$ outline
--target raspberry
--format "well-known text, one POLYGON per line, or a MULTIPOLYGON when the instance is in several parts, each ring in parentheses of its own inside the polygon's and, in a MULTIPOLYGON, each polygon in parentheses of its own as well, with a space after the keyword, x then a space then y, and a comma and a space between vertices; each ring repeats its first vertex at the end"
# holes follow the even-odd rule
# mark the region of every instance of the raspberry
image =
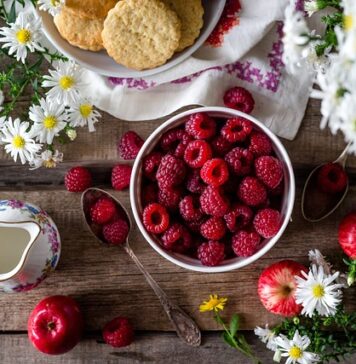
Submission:
POLYGON ((132 171, 132 166, 122 164, 118 164, 113 168, 111 178, 112 187, 116 190, 122 190, 126 189, 129 185, 132 171))
POLYGON ((156 178, 160 189, 163 190, 171 189, 174 186, 176 186, 182 183, 185 177, 186 171, 185 165, 183 161, 170 154, 166 154, 162 159, 157 171, 156 178))
POLYGON ((102 225, 112 220, 117 210, 115 202, 111 199, 106 197, 102 197, 104 198, 101 198, 91 207, 90 212, 91 221, 97 224, 102 225))
POLYGON ((64 180, 66 189, 70 192, 82 192, 88 188, 91 187, 92 183, 92 178, 90 173, 86 168, 82 167, 72 167, 67 173, 64 180))
POLYGON ((253 216, 253 212, 249 207, 244 205, 238 204, 227 214, 224 217, 226 224, 227 228, 232 232, 235 232, 247 226, 251 221, 253 216))
POLYGON ((193 170, 190 175, 189 174, 186 182, 186 186, 187 190, 193 193, 201 194, 205 188, 206 187, 200 177, 200 171, 198 170, 193 170))
POLYGON ((180 158, 183 158, 184 156, 185 151, 189 143, 194 140, 190 135, 186 134, 187 135, 184 135, 182 140, 181 141, 177 146, 174 152, 174 155, 180 158))
POLYGON ((169 209, 174 210, 178 208, 179 202, 181 198, 182 193, 181 189, 175 188, 170 188, 172 189, 163 190, 159 190, 158 193, 158 202, 162 205, 169 209))
POLYGON ((235 117, 237 118, 228 119, 226 123, 221 130, 221 134, 227 141, 231 143, 238 142, 243 142, 251 134, 252 130, 252 123, 248 120, 244 118, 240 117, 235 117))
POLYGON ((143 223, 145 227, 148 232, 156 234, 160 234, 167 230, 169 224, 170 218, 168 213, 165 207, 157 203, 153 203, 145 207, 143 211, 143 223))
POLYGON ((336 193, 344 191, 347 185, 348 181, 348 177, 343 167, 336 163, 328 163, 321 167, 318 173, 317 180, 318 187, 325 193, 336 193))
POLYGON ((200 197, 200 202, 202 211, 206 214, 213 216, 219 217, 223 217, 227 213, 229 209, 229 203, 223 192, 222 187, 207 186, 203 192, 200 197))
POLYGON ((174 223, 164 234, 161 240, 163 245, 165 249, 179 253, 182 253, 186 251, 190 248, 192 243, 192 239, 190 234, 186 228, 180 224, 174 223))
POLYGON ((216 266, 221 262, 222 262, 225 256, 225 248, 224 244, 217 241, 209 241, 209 242, 201 244, 198 249, 198 257, 203 265, 210 266, 216 266))
POLYGON ((229 174, 228 167, 226 163, 223 159, 216 158, 210 160, 205 163, 200 172, 201 177, 204 182, 215 187, 222 185, 228 180, 229 174))
POLYGON ((238 196, 240 200, 249 206, 257 206, 263 204, 267 199, 267 193, 265 188, 261 182, 257 178, 248 176, 243 179, 239 186, 238 191, 238 196))
POLYGON ((225 224, 223 219, 218 217, 210 217, 206 222, 201 225, 200 231, 202 236, 208 240, 219 240, 223 238, 225 236, 226 230, 225 224))
POLYGON ((158 152, 153 152, 149 154, 143 159, 142 169, 144 175, 151 180, 154 181, 156 180, 156 174, 160 163, 162 158, 162 154, 158 152))
POLYGON ((195 233, 200 234, 200 229, 201 225, 205 222, 206 219, 202 217, 201 219, 194 221, 187 221, 185 222, 187 226, 191 231, 195 233))
POLYGON ((256 175, 267 187, 271 189, 275 189, 279 185, 283 178, 283 172, 282 163, 278 159, 271 156, 262 156, 255 160, 255 169, 256 175))
POLYGON ((249 150, 238 147, 237 147, 233 149, 225 156, 225 160, 228 164, 234 173, 239 176, 243 176, 249 174, 251 171, 251 167, 254 157, 252 153, 249 150))
POLYGON ((272 152, 272 144, 269 138, 266 134, 257 131, 253 131, 251 135, 250 140, 249 150, 255 155, 259 156, 266 155, 270 155, 272 152))
POLYGON ((219 156, 220 156, 224 157, 232 148, 233 144, 228 141, 221 135, 220 135, 216 137, 216 138, 212 140, 211 145, 215 153, 219 156))
POLYGON ((258 234, 265 238, 270 238, 276 235, 280 228, 281 222, 280 213, 276 210, 270 208, 266 208, 261 210, 257 212, 254 219, 253 224, 258 234))
POLYGON ((121 317, 117 317, 105 325, 103 332, 103 338, 105 342, 113 347, 122 347, 130 345, 133 341, 134 337, 134 331, 132 326, 127 318, 121 317))
POLYGON ((237 256, 244 257, 248 257, 253 255, 257 251, 261 238, 257 233, 253 231, 249 232, 250 231, 241 230, 234 235, 232 239, 232 247, 234 252, 237 256))
POLYGON ((192 168, 199 168, 203 166, 205 162, 211 158, 212 156, 212 151, 210 146, 206 141, 202 140, 194 140, 189 143, 186 148, 184 154, 184 159, 187 164, 192 168))
POLYGON ((185 128, 188 134, 192 135, 196 139, 208 139, 214 136, 216 131, 216 123, 214 119, 210 118, 207 114, 203 113, 197 113, 191 115, 185 125, 185 128))
POLYGON ((161 146, 164 151, 169 151, 178 157, 182 157, 184 154, 185 149, 188 144, 192 139, 188 134, 187 132, 182 129, 176 128, 170 130, 163 134, 162 138, 161 139, 161 146))
POLYGON ((118 146, 118 149, 119 153, 124 160, 128 160, 135 159, 141 148, 144 143, 144 142, 140 136, 138 135, 133 131, 128 131, 122 136, 118 146))
POLYGON ((190 195, 185 197, 180 201, 179 205, 179 209, 180 213, 184 220, 189 221, 196 221, 202 218, 202 213, 200 210, 200 206, 198 198, 190 195))
POLYGON ((224 103, 227 107, 241 111, 245 113, 250 114, 254 108, 255 103, 253 98, 250 92, 244 88, 240 87, 235 87, 230 89, 225 93, 224 98, 224 103))
POLYGON ((124 219, 120 219, 116 221, 103 227, 103 234, 104 238, 108 243, 116 245, 123 244, 124 244, 127 238, 129 231, 129 227, 127 221, 123 220, 124 219))
POLYGON ((156 202, 158 199, 158 188, 156 184, 150 183, 152 184, 145 185, 142 187, 141 200, 144 207, 151 203, 156 202))

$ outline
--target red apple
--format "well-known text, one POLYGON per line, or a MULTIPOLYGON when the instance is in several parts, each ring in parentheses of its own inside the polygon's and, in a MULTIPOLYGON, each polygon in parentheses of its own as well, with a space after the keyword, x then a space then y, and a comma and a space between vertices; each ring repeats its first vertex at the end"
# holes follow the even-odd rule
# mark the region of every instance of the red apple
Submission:
POLYGON ((338 236, 340 245, 343 250, 351 259, 356 260, 356 212, 353 212, 344 217, 339 226, 339 232, 338 236))
POLYGON ((294 294, 295 294, 296 285, 295 276, 301 276, 301 271, 307 272, 307 268, 299 263, 291 260, 284 260, 273 264, 266 268, 260 275, 258 283, 258 294, 262 303, 267 310, 273 313, 288 317, 294 316, 299 314, 302 308, 301 306, 296 303, 294 294))
POLYGON ((28 322, 28 336, 35 348, 44 353, 56 355, 65 353, 71 350, 80 340, 83 329, 83 318, 79 306, 72 298, 65 296, 52 296, 44 299, 36 306, 30 315, 28 322))

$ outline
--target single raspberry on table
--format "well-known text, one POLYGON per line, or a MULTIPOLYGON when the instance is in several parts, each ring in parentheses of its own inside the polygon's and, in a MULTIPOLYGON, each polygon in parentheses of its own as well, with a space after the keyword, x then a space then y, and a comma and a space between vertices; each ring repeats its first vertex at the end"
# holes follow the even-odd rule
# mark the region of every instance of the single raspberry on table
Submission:
POLYGON ((222 135, 219 135, 211 141, 211 145, 213 150, 216 154, 217 155, 223 157, 233 148, 233 143, 231 143, 225 139, 222 135))
POLYGON ((266 208, 257 212, 254 218, 253 223, 254 227, 258 234, 265 238, 270 238, 276 235, 280 229, 281 223, 281 217, 279 211, 270 208, 266 208))
POLYGON ((207 186, 201 195, 200 198, 201 209, 205 214, 218 217, 223 217, 229 210, 229 202, 224 193, 223 189, 220 187, 207 186))
POLYGON ((157 202, 158 198, 158 188, 156 184, 154 183, 150 183, 148 184, 143 184, 141 193, 141 197, 142 203, 144 207, 151 203, 156 202, 157 202))
POLYGON ((188 230, 182 225, 177 222, 170 227, 168 229, 162 236, 161 240, 162 244, 165 249, 179 253, 183 253, 188 250, 191 246, 192 242, 192 238, 188 230))
POLYGON ((347 185, 348 181, 348 177, 346 173, 344 168, 339 164, 335 163, 328 163, 323 165, 318 172, 317 178, 317 182, 318 186, 323 192, 332 194, 344 191, 347 185))
POLYGON ((127 221, 122 219, 119 219, 114 222, 106 225, 103 228, 103 234, 104 238, 108 243, 116 245, 124 244, 126 241, 129 231, 129 227, 127 221))
POLYGON ((253 255, 257 250, 261 240, 261 238, 255 231, 250 231, 240 230, 233 236, 232 241, 232 247, 234 252, 237 256, 244 257, 248 257, 253 255))
POLYGON ((214 136, 216 132, 216 124, 215 120, 210 117, 205 113, 197 113, 191 115, 185 125, 185 131, 196 139, 208 139, 214 136))
POLYGON ((254 158, 253 154, 249 151, 249 150, 238 147, 236 147, 226 154, 225 159, 229 166, 232 170, 237 176, 244 176, 250 174, 251 170, 251 168, 254 158))
POLYGON ((249 206, 257 206, 263 204, 267 199, 267 193, 266 189, 262 183, 258 179, 254 177, 248 176, 243 179, 239 186, 238 191, 238 196, 240 200, 244 203, 249 206))
POLYGON ((255 169, 256 175, 267 187, 271 189, 275 189, 279 185, 283 178, 283 169, 281 161, 274 157, 270 156, 262 156, 255 160, 255 169))
POLYGON ((241 111, 245 113, 250 114, 254 108, 255 103, 254 99, 249 91, 242 87, 235 87, 230 89, 225 93, 224 98, 224 103, 227 107, 241 111))
POLYGON ((182 190, 179 188, 172 188, 164 190, 159 190, 158 193, 158 202, 167 208, 171 210, 173 210, 177 209, 182 195, 182 190))
POLYGON ((226 232, 226 227, 223 218, 217 217, 210 217, 206 222, 201 225, 200 230, 202 236, 208 240, 220 240, 225 236, 226 232))
POLYGON ((196 221, 202 218, 203 215, 200 209, 200 205, 199 200, 197 196, 187 195, 189 196, 185 196, 180 202, 179 205, 179 209, 180 213, 184 220, 189 221, 196 221))
POLYGON ((156 177, 158 185, 161 190, 165 190, 170 189, 174 186, 176 186, 182 183, 184 179, 186 174, 186 170, 185 163, 180 159, 172 155, 166 154, 162 159, 157 171, 156 177))
POLYGON ((194 169, 188 176, 186 182, 186 187, 189 192, 196 194, 201 194, 205 188, 206 186, 203 182, 200 177, 200 171, 196 169, 194 169))
POLYGON ((258 156, 269 155, 272 153, 273 147, 272 149, 272 144, 268 136, 265 134, 261 132, 257 131, 253 131, 250 138, 249 150, 255 155, 258 156))
POLYGON ((156 234, 160 234, 166 231, 168 228, 170 220, 170 217, 165 207, 157 203, 152 203, 144 208, 143 213, 143 224, 148 232, 156 234))
POLYGON ((97 224, 102 225, 112 220, 117 212, 117 208, 115 203, 112 199, 105 197, 101 197, 103 198, 98 199, 95 203, 91 208, 90 211, 90 215, 91 221, 97 224))
POLYGON ((234 206, 229 213, 224 216, 227 228, 232 232, 235 232, 245 227, 251 222, 253 215, 253 211, 247 206, 241 204, 237 204, 239 205, 234 206))
POLYGON ((116 190, 122 190, 126 189, 129 185, 132 171, 132 166, 121 164, 117 164, 112 170, 111 179, 112 187, 116 190))
POLYGON ((208 266, 216 266, 220 263, 222 262, 225 257, 225 246, 224 244, 217 241, 210 241, 200 245, 198 249, 198 257, 203 265, 208 266))
POLYGON ((92 186, 92 177, 90 173, 87 168, 81 167, 74 167, 69 170, 65 176, 65 181, 64 179, 66 189, 70 192, 82 192, 88 188, 92 186))
POLYGON ((227 163, 223 159, 216 158, 208 160, 203 166, 200 172, 200 175, 203 181, 209 185, 217 187, 224 184, 228 180, 229 176, 229 172, 227 163))
POLYGON ((210 145, 206 141, 202 140, 195 140, 188 143, 184 153, 184 159, 188 166, 192 168, 199 168, 203 166, 206 161, 212 157, 212 151, 210 145))
POLYGON ((174 128, 164 133, 160 141, 161 147, 164 151, 169 152, 178 157, 183 157, 185 149, 189 142, 194 139, 184 130, 179 128, 174 128))
POLYGON ((125 160, 130 160, 135 159, 141 148, 144 143, 143 139, 135 132, 133 131, 127 131, 121 138, 119 142, 118 149, 118 151, 121 157, 125 160))
POLYGON ((105 342, 113 347, 124 347, 129 345, 133 342, 134 338, 134 330, 128 319, 123 317, 117 317, 105 325, 103 332, 103 338, 105 342))
POLYGON ((251 134, 253 128, 252 123, 248 120, 242 117, 235 117, 237 118, 228 119, 225 124, 221 130, 221 134, 228 142, 232 143, 237 142, 241 142, 245 141, 247 137, 251 134))
POLYGON ((143 160, 142 165, 143 174, 149 179, 153 181, 156 179, 156 174, 160 163, 162 158, 162 154, 158 152, 152 152, 146 156, 143 160))

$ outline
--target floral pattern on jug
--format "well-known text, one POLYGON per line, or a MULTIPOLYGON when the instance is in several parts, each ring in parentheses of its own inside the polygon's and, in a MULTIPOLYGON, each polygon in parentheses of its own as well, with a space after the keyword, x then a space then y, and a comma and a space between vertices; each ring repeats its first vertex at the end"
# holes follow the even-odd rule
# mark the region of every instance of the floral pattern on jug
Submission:
MULTIPOLYGON (((32 289, 39 285, 56 267, 59 260, 61 248, 60 238, 58 230, 54 222, 46 212, 33 204, 17 200, 0 200, 0 225, 6 226, 16 223, 35 223, 39 226, 40 230, 38 235, 28 251, 23 266, 10 277, 6 279, 2 279, 2 275, 0 273, 0 291, 9 292, 24 292, 32 289)), ((0 247, 0 255, 1 253, 1 245, 0 247)))

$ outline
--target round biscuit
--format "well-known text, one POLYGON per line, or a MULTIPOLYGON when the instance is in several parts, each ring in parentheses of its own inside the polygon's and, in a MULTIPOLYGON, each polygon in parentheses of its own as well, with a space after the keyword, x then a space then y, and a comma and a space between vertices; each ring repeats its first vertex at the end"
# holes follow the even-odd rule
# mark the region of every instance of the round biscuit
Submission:
POLYGON ((83 18, 96 19, 104 19, 107 15, 108 11, 113 8, 116 4, 118 0, 66 0, 65 3, 68 11, 73 13, 79 17, 83 18))

